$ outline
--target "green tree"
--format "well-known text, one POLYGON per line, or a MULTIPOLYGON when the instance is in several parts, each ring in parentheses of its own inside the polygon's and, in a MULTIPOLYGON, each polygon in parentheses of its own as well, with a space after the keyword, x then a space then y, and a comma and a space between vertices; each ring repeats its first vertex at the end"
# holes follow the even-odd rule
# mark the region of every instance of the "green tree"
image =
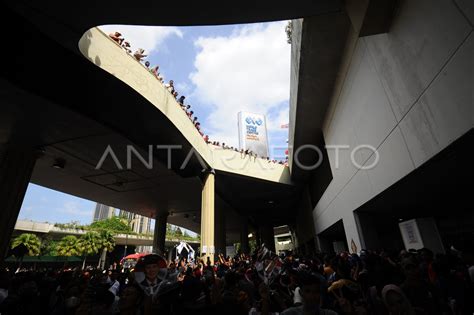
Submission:
POLYGON ((41 239, 41 244, 40 255, 45 256, 57 256, 56 250, 56 246, 58 242, 52 239, 52 236, 49 234, 45 234, 41 239))
POLYGON ((21 244, 25 245, 28 250, 28 255, 31 256, 37 256, 40 254, 41 248, 41 241, 39 237, 34 234, 28 233, 23 233, 14 239, 11 247, 13 248, 21 244))
POLYGON ((94 222, 90 225, 90 228, 96 230, 105 230, 117 233, 130 233, 131 231, 126 219, 121 217, 115 216, 114 217, 107 219, 94 222))
POLYGON ((46 256, 58 256, 57 249, 58 241, 50 240, 45 241, 47 242, 43 241, 42 240, 42 244, 41 255, 46 256))
POLYGON ((102 230, 100 233, 100 249, 102 254, 99 260, 98 267, 99 268, 104 268, 106 257, 107 252, 112 252, 115 246, 115 240, 114 236, 111 232, 106 230, 102 230))
POLYGON ((58 256, 76 256, 81 255, 77 237, 73 235, 67 235, 69 236, 64 236, 58 243, 56 247, 56 251, 58 256))
POLYGON ((89 231, 81 236, 78 241, 78 249, 80 254, 84 256, 84 259, 82 268, 84 269, 87 256, 89 256, 94 255, 98 253, 101 247, 101 238, 99 233, 95 231, 89 231))

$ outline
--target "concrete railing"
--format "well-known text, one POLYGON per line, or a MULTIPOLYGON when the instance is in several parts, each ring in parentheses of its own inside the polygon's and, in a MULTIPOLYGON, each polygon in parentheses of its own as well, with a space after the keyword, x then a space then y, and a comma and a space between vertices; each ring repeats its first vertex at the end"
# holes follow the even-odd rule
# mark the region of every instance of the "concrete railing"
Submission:
POLYGON ((217 146, 209 145, 209 149, 211 150, 213 159, 213 166, 215 169, 240 175, 263 179, 274 182, 277 182, 287 184, 291 184, 289 168, 277 163, 269 162, 265 159, 242 154, 238 152, 228 149, 223 149, 217 146))
POLYGON ((92 28, 83 35, 79 42, 79 49, 88 60, 117 78, 139 93, 166 116, 193 147, 206 163, 217 170, 284 184, 291 184, 290 176, 288 167, 258 159, 249 163, 249 159, 243 159, 236 152, 229 150, 218 150, 213 146, 206 143, 193 124, 172 95, 156 77, 143 65, 100 30, 96 28, 92 28))

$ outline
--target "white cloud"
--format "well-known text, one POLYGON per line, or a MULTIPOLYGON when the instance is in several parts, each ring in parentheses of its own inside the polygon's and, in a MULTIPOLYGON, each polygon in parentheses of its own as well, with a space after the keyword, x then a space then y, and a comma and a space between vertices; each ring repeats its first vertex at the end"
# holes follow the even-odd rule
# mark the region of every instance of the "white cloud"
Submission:
MULTIPOLYGON (((272 23, 256 24, 237 28, 229 37, 201 37, 195 41, 195 45, 199 50, 194 63, 196 70, 190 74, 190 79, 196 87, 192 95, 198 98, 200 102, 212 106, 212 111, 205 126, 211 138, 232 145, 237 145, 237 112, 244 111, 267 114, 272 109, 280 109, 282 102, 287 102, 289 98, 290 78, 290 46, 287 42, 285 30, 286 21, 272 23)), ((282 116, 287 115, 288 110, 282 110, 275 119, 286 121, 282 116)), ((268 123, 272 129, 281 122, 272 121, 268 123)))
POLYGON ((125 25, 104 25, 98 27, 107 34, 117 31, 119 31, 122 35, 130 44, 133 52, 142 47, 148 55, 154 51, 157 51, 161 49, 160 45, 162 45, 167 37, 173 36, 183 37, 183 32, 176 27, 143 26, 125 25))
POLYGON ((269 131, 275 131, 284 133, 287 132, 287 129, 282 129, 281 126, 283 124, 287 124, 289 119, 289 108, 287 103, 283 108, 279 108, 275 113, 271 113, 267 118, 267 127, 269 131))
POLYGON ((83 210, 79 208, 79 204, 76 202, 72 201, 68 201, 64 203, 63 207, 59 209, 59 212, 67 214, 75 215, 80 216, 88 216, 92 217, 92 210, 83 210))
POLYGON ((175 85, 176 89, 179 93, 181 95, 188 95, 190 91, 190 89, 189 85, 183 82, 184 83, 178 83, 175 85))

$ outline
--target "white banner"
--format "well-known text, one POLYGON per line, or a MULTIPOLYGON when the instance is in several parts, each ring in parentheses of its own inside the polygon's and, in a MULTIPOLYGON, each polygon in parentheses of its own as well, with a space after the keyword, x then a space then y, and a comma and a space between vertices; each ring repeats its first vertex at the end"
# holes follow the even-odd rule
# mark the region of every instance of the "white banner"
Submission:
POLYGON ((267 135, 266 120, 265 115, 252 113, 248 112, 238 112, 238 118, 239 140, 240 149, 249 150, 255 153, 260 157, 269 157, 268 146, 268 140, 267 135))
POLYGON ((399 227, 406 250, 413 249, 417 250, 423 248, 424 246, 419 230, 416 219, 405 221, 399 223, 399 227))

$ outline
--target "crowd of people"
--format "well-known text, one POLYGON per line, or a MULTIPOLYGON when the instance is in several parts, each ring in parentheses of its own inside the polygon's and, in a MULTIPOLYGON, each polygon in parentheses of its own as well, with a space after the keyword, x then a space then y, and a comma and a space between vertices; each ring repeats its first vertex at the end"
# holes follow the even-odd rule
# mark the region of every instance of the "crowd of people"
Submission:
MULTIPOLYGON (((222 144, 218 141, 210 141, 209 136, 204 133, 197 116, 195 116, 190 104, 185 104, 186 97, 182 95, 178 98, 179 93, 175 89, 174 81, 170 80, 166 85, 163 78, 160 74, 158 65, 151 67, 150 61, 145 61, 144 65, 164 86, 176 100, 193 124, 198 132, 203 138, 206 143, 226 149, 240 152, 243 156, 247 156, 256 158, 258 157, 256 153, 249 150, 245 150, 241 149, 240 151, 232 146, 228 146, 223 143, 222 144)), ((127 53, 132 54, 131 46, 129 42, 125 40, 120 32, 114 32, 109 34, 109 37, 124 49, 127 53)), ((144 49, 140 48, 133 53, 134 58, 139 62, 143 62, 146 56, 144 49)), ((284 160, 270 159, 270 157, 261 156, 270 163, 275 163, 288 166, 288 157, 284 160)))
MULTIPOLYGON (((166 85, 163 78, 160 74, 158 65, 152 67, 149 61, 145 61, 144 64, 147 69, 156 77, 158 81, 165 85, 164 86, 176 100, 194 125, 199 133, 202 137, 208 137, 207 135, 205 136, 201 129, 201 125, 198 120, 198 118, 191 109, 191 105, 184 103, 185 96, 181 96, 178 98, 179 94, 175 88, 174 81, 170 80, 166 85)), ((114 32, 109 34, 109 37, 124 49, 127 53, 132 54, 131 46, 129 42, 125 40, 120 32, 114 32)), ((139 48, 133 53, 133 57, 138 61, 143 63, 144 58, 148 56, 143 48, 139 48)))
POLYGON ((1 315, 18 314, 227 314, 271 315, 342 314, 472 314, 474 310, 473 292, 474 270, 472 254, 451 250, 446 254, 434 254, 426 248, 416 251, 403 251, 396 253, 363 250, 359 253, 320 254, 300 256, 291 253, 276 255, 262 246, 251 255, 238 254, 233 257, 216 256, 214 264, 207 260, 188 261, 185 256, 169 262, 157 254, 150 254, 141 258, 132 270, 62 270, 28 271, 16 273, 5 271, 0 272, 0 311, 1 315))
POLYGON ((206 142, 208 143, 226 150, 232 150, 232 151, 240 153, 241 157, 244 158, 248 156, 250 159, 253 157, 255 161, 257 158, 261 158, 265 160, 269 163, 279 164, 281 165, 288 166, 288 155, 286 154, 285 160, 270 159, 270 157, 266 156, 260 156, 256 153, 251 150, 247 149, 246 150, 242 149, 239 150, 237 147, 229 146, 224 143, 221 143, 217 141, 213 141, 211 142, 207 139, 205 138, 206 142))

